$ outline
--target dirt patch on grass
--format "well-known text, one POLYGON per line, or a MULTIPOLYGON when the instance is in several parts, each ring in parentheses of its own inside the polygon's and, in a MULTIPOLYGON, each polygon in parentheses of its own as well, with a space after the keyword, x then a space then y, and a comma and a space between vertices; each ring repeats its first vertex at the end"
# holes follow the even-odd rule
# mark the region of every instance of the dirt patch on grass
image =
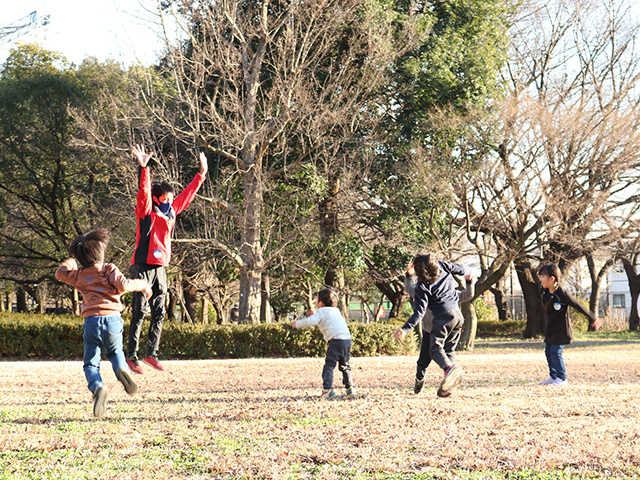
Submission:
MULTIPOLYGON (((105 417, 96 420, 91 415, 91 398, 85 384, 81 362, 0 362, 0 469, 7 478, 187 478, 463 478, 505 478, 517 472, 529 472, 527 478, 549 478, 550 471, 583 478, 640 477, 640 349, 636 343, 599 343, 566 348, 569 387, 544 387, 537 384, 548 376, 542 348, 482 348, 458 357, 465 374, 462 386, 451 398, 439 399, 435 393, 441 374, 436 365, 429 366, 425 388, 419 396, 412 393, 416 357, 352 358, 355 383, 361 398, 347 402, 340 387, 338 401, 318 401, 323 359, 262 359, 165 362, 167 372, 156 372, 147 367, 144 375, 135 377, 141 387, 138 396, 128 398, 107 362, 102 362, 103 377, 111 392, 105 417)), ((335 387, 339 387, 340 375, 336 369, 335 387)))

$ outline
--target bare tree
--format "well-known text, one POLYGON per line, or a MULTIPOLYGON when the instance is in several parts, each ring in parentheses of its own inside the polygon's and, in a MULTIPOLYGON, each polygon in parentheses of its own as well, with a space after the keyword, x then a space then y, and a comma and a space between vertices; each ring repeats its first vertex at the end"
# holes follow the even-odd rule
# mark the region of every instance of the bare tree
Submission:
POLYGON ((224 0, 213 3, 170 2, 177 19, 185 24, 186 43, 178 46, 168 45, 167 74, 172 74, 177 91, 169 98, 153 98, 158 122, 164 122, 163 112, 171 103, 180 105, 180 121, 165 125, 173 134, 206 149, 211 156, 219 159, 224 170, 240 192, 214 188, 212 194, 202 196, 216 212, 233 220, 236 229, 227 237, 218 234, 210 239, 210 244, 221 250, 234 261, 240 273, 240 318, 256 323, 260 318, 261 284, 263 273, 309 220, 309 214, 294 206, 304 191, 290 192, 288 211, 281 211, 276 225, 264 225, 269 206, 264 200, 276 182, 281 183, 307 164, 329 164, 346 149, 362 148, 362 143, 353 142, 357 132, 373 131, 377 112, 366 105, 376 88, 386 82, 387 66, 395 53, 388 48, 394 32, 392 17, 383 9, 370 8, 372 4, 356 0, 307 2, 246 2, 224 0))

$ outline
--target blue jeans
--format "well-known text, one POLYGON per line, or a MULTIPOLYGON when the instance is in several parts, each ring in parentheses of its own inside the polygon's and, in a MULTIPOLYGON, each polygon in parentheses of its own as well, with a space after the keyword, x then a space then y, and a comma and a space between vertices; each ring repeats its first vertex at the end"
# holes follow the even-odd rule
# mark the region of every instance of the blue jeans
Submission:
POLYGON ((105 356, 111 362, 113 369, 116 374, 121 370, 128 368, 126 362, 123 350, 123 342, 122 338, 123 330, 123 318, 118 314, 107 316, 94 316, 85 318, 83 338, 84 346, 84 372, 88 385, 88 389, 93 393, 103 385, 100 373, 101 348, 105 348, 105 356))
POLYGON ((563 353, 564 345, 556 345, 546 344, 545 349, 545 353, 548 363, 549 367, 549 371, 550 377, 554 379, 559 378, 562 380, 566 380, 566 373, 565 366, 563 358, 563 353))

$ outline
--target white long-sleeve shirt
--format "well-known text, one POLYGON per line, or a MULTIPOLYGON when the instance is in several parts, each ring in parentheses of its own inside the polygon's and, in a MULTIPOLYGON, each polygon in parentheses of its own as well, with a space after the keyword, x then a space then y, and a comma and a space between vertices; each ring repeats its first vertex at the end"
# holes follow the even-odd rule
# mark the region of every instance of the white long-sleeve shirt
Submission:
POLYGON ((351 339, 351 335, 346 322, 340 311, 337 307, 320 307, 313 315, 296 321, 296 329, 309 328, 317 324, 326 342, 335 339, 351 339))

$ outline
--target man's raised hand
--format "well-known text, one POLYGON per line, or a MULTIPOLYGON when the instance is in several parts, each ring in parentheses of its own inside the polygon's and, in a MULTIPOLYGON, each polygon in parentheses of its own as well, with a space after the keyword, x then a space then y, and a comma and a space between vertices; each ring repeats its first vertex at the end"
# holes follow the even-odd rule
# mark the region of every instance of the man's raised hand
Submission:
POLYGON ((148 165, 149 159, 153 156, 153 152, 147 154, 145 151, 145 147, 137 144, 131 149, 133 153, 136 157, 141 167, 144 168, 148 165))

